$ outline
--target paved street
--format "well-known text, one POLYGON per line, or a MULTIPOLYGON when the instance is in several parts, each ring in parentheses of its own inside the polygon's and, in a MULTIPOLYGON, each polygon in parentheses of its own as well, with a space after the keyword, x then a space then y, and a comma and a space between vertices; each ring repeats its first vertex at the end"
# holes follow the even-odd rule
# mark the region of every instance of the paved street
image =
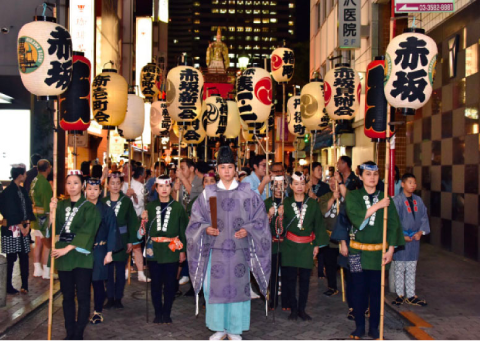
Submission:
MULTIPOLYGON (((194 297, 180 297, 175 301, 172 314, 173 324, 169 325, 152 325, 153 306, 149 305, 150 317, 150 323, 146 324, 145 305, 145 284, 133 280, 131 286, 127 287, 124 301, 125 309, 121 311, 105 311, 105 323, 98 325, 88 325, 84 339, 207 339, 212 333, 204 326, 205 312, 201 310, 199 317, 194 318, 195 306, 194 297)), ((325 289, 325 283, 315 277, 311 278, 311 289, 307 311, 315 320, 310 322, 296 322, 288 321, 286 312, 277 309, 276 321, 274 325, 271 314, 266 320, 264 302, 260 300, 252 301, 252 321, 250 331, 243 334, 245 339, 346 339, 354 328, 354 323, 346 319, 347 305, 341 301, 341 294, 330 298, 325 297, 322 293, 325 289)), ((46 306, 24 320, 4 335, 1 339, 46 339, 47 333, 47 311, 46 306)), ((389 339, 410 339, 404 331, 405 322, 386 308, 386 328, 385 337, 389 339)), ((61 305, 61 296, 55 300, 55 307, 53 337, 57 339, 63 339, 65 335, 61 305)), ((181 289, 185 292, 190 285, 185 285, 181 289)))

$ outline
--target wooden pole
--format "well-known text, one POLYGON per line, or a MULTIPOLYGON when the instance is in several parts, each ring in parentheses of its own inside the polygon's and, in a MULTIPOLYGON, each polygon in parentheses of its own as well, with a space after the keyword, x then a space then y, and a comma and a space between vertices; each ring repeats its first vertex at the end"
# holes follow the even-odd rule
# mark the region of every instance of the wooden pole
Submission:
MULTIPOLYGON (((335 124, 335 120, 332 120, 333 139, 333 161, 334 173, 335 173, 336 164, 337 160, 337 152, 336 139, 335 124)), ((337 199, 336 202, 337 212, 337 216, 339 212, 339 199, 337 199)), ((338 182, 336 182, 336 189, 338 192, 338 182)), ((332 174, 333 177, 335 175, 333 174, 332 174)))
POLYGON ((151 153, 150 155, 151 159, 150 166, 152 170, 154 170, 155 156, 155 136, 152 132, 151 137, 151 153))
POLYGON ((282 158, 281 158, 283 166, 285 166, 285 161, 284 157, 285 151, 285 140, 287 137, 287 133, 285 130, 285 116, 286 108, 285 110, 286 104, 286 83, 282 83, 283 89, 283 94, 282 113, 282 118, 281 127, 282 137, 281 135, 282 143, 282 158))
POLYGON ((73 144, 74 142, 73 151, 73 169, 77 169, 77 143, 76 134, 73 134, 73 144))
MULTIPOLYGON (((132 188, 131 187, 131 180, 132 160, 131 162, 132 156, 132 147, 131 142, 128 142, 129 154, 128 152, 129 158, 128 177, 128 189, 132 188)), ((131 283, 131 262, 133 249, 132 252, 130 252, 128 260, 127 269, 128 274, 127 281, 128 285, 132 284, 131 283)))
MULTIPOLYGON (((177 171, 180 171, 181 155, 181 147, 183 131, 183 126, 179 126, 179 137, 178 154, 178 164, 177 171)), ((180 191, 177 191, 176 198, 179 203, 180 201, 180 191)))
POLYGON ((144 159, 144 148, 143 137, 143 133, 141 136, 141 144, 142 152, 141 150, 142 162, 142 166, 146 165, 145 164, 144 159))
MULTIPOLYGON (((109 155, 110 151, 110 130, 107 130, 107 146, 106 159, 105 164, 106 162, 106 167, 108 168, 109 155)), ((109 179, 105 179, 104 194, 105 198, 107 195, 107 180, 109 179)))
MULTIPOLYGON (((54 276, 54 267, 55 259, 53 256, 53 251, 55 250, 56 234, 56 208, 50 212, 51 230, 51 249, 50 256, 51 254, 50 273, 49 298, 48 311, 48 326, 47 339, 52 341, 52 333, 53 311, 53 298, 54 276)), ((58 114, 57 110, 58 108, 58 104, 57 100, 54 100, 53 120, 54 124, 53 149, 53 198, 57 199, 57 187, 58 165, 58 131, 57 133, 58 125, 58 114)))

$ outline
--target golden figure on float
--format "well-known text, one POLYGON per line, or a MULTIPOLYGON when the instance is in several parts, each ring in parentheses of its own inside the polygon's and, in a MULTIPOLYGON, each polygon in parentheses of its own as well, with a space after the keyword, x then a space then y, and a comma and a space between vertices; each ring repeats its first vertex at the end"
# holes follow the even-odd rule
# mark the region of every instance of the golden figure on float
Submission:
POLYGON ((216 39, 216 42, 212 42, 207 49, 206 60, 208 68, 208 73, 225 73, 230 64, 229 62, 228 49, 225 43, 222 42, 222 36, 220 27, 218 27, 216 39))

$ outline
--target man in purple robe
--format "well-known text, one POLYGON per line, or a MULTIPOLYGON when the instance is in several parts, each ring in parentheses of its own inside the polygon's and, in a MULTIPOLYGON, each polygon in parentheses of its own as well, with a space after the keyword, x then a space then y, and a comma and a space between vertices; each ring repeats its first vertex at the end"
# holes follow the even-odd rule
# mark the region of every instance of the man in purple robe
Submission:
POLYGON ((217 171, 221 180, 215 185, 208 185, 193 205, 190 221, 186 231, 188 260, 191 279, 197 298, 197 314, 198 312, 198 296, 203 284, 206 306, 206 324, 209 329, 216 332, 209 338, 213 340, 224 339, 227 335, 232 340, 241 340, 241 333, 250 329, 250 270, 253 274, 262 294, 266 297, 271 268, 271 235, 268 218, 262 199, 258 194, 251 190, 249 184, 239 183, 234 179, 235 171, 234 157, 230 148, 226 146, 220 148, 217 159, 217 171), (212 227, 209 197, 217 197, 217 229, 212 227))

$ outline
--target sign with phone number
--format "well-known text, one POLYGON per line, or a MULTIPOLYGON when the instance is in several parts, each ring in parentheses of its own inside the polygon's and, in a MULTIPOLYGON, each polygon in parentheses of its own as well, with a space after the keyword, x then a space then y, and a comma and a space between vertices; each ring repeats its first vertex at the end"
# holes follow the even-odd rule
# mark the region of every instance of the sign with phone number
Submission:
POLYGON ((422 1, 416 0, 395 0, 395 13, 422 13, 435 12, 454 12, 454 0, 450 0, 438 2, 438 0, 426 0, 422 1))

